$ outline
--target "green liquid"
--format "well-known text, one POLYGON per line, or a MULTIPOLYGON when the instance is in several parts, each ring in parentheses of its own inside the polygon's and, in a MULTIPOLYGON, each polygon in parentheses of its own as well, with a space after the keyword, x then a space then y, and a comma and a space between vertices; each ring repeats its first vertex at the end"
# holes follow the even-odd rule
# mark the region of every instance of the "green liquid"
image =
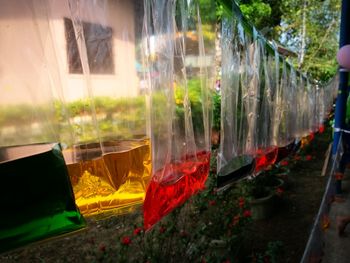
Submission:
POLYGON ((3 148, 0 148, 0 183, 1 187, 0 196, 0 253, 34 242, 64 234, 83 228, 85 226, 85 222, 79 211, 76 207, 72 190, 70 183, 66 166, 60 148, 58 144, 36 144, 32 145, 3 148))

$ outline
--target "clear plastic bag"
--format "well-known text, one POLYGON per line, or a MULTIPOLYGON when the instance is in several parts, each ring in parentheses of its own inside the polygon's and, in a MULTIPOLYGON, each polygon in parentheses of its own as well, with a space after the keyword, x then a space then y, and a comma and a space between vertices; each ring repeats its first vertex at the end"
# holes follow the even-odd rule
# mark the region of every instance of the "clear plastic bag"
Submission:
POLYGON ((0 20, 0 86, 0 168, 2 190, 0 194, 0 206, 2 211, 0 221, 0 253, 29 243, 79 230, 85 226, 85 222, 75 204, 74 197, 59 142, 59 134, 56 130, 60 123, 55 114, 54 103, 54 92, 57 82, 57 70, 50 59, 53 52, 51 44, 54 40, 49 27, 50 21, 46 7, 46 1, 5 1, 1 1, 0 20))
POLYGON ((278 97, 278 89, 276 85, 279 81, 276 72, 276 62, 266 49, 266 43, 257 32, 242 21, 238 13, 233 12, 233 17, 229 16, 224 17, 222 21, 222 34, 221 38, 222 54, 222 83, 221 87, 222 103, 221 119, 222 123, 220 151, 218 157, 218 184, 222 185, 227 181, 238 179, 243 176, 243 170, 246 174, 253 169, 258 172, 274 162, 277 156, 277 143, 274 139, 273 134, 275 128, 274 121, 277 110, 275 101, 278 97))
POLYGON ((209 15, 213 7, 213 2, 209 1, 209 6, 201 5, 196 1, 169 1, 158 0, 145 2, 146 11, 144 36, 146 41, 145 46, 144 60, 148 71, 148 81, 151 92, 152 168, 153 172, 151 182, 148 188, 144 205, 144 214, 145 228, 148 229, 159 220, 175 208, 183 203, 192 195, 203 188, 209 172, 210 149, 211 107, 210 87, 214 87, 213 71, 214 65, 214 50, 215 30, 211 19, 215 18, 215 14, 209 15))
POLYGON ((245 38, 244 30, 239 21, 231 17, 223 17, 222 21, 221 38, 222 57, 221 66, 222 70, 221 81, 221 124, 220 147, 218 155, 218 185, 222 185, 229 181, 234 177, 239 177, 243 166, 243 170, 251 170, 253 165, 253 160, 252 156, 246 154, 245 148, 246 136, 248 132, 248 127, 243 110, 241 80, 240 70, 242 62, 242 53, 245 47, 241 44, 245 38))
POLYGON ((149 134, 149 114, 148 87, 144 77, 146 69, 142 65, 141 48, 142 50, 143 1, 89 1, 69 0, 65 2, 53 0, 48 2, 51 14, 55 18, 51 25, 53 34, 57 36, 55 43, 61 80, 57 107, 62 114, 60 123, 61 139, 67 146, 64 153, 72 183, 77 204, 84 215, 101 217, 128 212, 136 206, 142 204, 151 173, 151 160, 149 134))

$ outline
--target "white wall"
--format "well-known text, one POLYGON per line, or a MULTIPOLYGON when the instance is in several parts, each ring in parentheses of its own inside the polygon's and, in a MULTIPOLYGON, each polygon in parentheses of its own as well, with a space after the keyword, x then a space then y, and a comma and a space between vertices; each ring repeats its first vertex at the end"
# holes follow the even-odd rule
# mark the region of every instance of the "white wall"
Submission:
POLYGON ((28 103, 32 102, 39 103, 52 100, 52 93, 69 101, 87 97, 89 88, 93 96, 106 96, 121 97, 138 95, 139 83, 135 67, 134 11, 133 6, 134 1, 127 0, 111 1, 101 1, 87 0, 81 1, 84 5, 81 10, 83 22, 97 23, 111 27, 113 32, 113 38, 114 74, 104 75, 92 74, 87 77, 80 74, 69 74, 68 67, 64 24, 63 17, 70 17, 67 1, 60 0, 43 0, 33 1, 34 8, 30 5, 30 1, 24 0, 0 0, 0 89, 0 104, 28 103), (92 9, 89 3, 95 3, 92 9))

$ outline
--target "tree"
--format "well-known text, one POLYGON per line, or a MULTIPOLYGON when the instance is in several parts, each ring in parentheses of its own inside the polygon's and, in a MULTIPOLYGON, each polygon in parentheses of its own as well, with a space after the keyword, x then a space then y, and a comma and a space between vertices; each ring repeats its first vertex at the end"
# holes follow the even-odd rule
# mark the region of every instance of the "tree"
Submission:
POLYGON ((242 12, 247 19, 251 21, 256 28, 263 33, 266 38, 271 39, 277 38, 279 34, 279 26, 281 22, 282 14, 282 0, 242 0, 238 2, 242 12))
POLYGON ((335 75, 337 68, 337 64, 335 59, 338 46, 338 38, 340 14, 340 0, 283 0, 282 12, 281 31, 280 39, 281 43, 298 53, 298 59, 292 59, 292 63, 301 70, 307 72, 313 78, 322 81, 326 81, 335 75))

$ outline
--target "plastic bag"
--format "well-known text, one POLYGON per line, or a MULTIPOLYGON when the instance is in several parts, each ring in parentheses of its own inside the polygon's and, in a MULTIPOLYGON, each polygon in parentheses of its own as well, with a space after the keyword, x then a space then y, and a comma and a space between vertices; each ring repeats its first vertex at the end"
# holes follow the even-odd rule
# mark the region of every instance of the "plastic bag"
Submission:
POLYGON ((144 225, 147 230, 164 216, 178 206, 182 204, 192 195, 203 188, 209 172, 210 148, 210 112, 211 102, 210 89, 213 85, 214 48, 215 32, 211 19, 216 17, 212 12, 213 2, 209 1, 207 5, 198 5, 198 1, 165 1, 161 0, 151 1, 146 0, 145 5, 146 14, 144 35, 146 40, 145 47, 144 59, 148 73, 148 82, 151 89, 152 165, 152 178, 148 188, 144 205, 144 225), (204 14, 208 21, 202 20, 204 14))
POLYGON ((238 179, 246 175, 253 169, 258 172, 274 162, 277 156, 277 144, 274 145, 273 137, 274 125, 274 100, 276 96, 276 85, 278 78, 275 74, 276 70, 275 59, 266 51, 266 43, 261 37, 258 32, 243 20, 239 11, 233 9, 233 15, 224 16, 222 24, 222 81, 221 90, 222 100, 221 117, 222 125, 220 151, 218 157, 218 186, 223 185, 227 182, 238 179))
POLYGON ((278 54, 272 52, 267 49, 271 48, 264 42, 261 40, 261 46, 260 83, 260 90, 257 96, 259 102, 257 119, 258 123, 258 130, 257 139, 258 147, 256 151, 255 164, 255 173, 265 169, 270 165, 275 163, 278 153, 278 143, 273 140, 273 132, 275 123, 274 114, 276 113, 275 103, 277 98, 276 93, 277 86, 276 83, 276 56, 279 60, 278 54))
POLYGON ((141 49, 142 45, 143 1, 90 1, 69 0, 65 2, 57 0, 50 0, 49 5, 51 16, 56 18, 51 24, 52 32, 56 37, 55 42, 61 81, 57 105, 61 120, 59 127, 62 141, 66 146, 64 153, 72 183, 77 204, 84 215, 101 217, 128 212, 143 202, 151 171, 151 162, 149 132, 149 103, 147 99, 148 87, 144 77, 146 69, 142 67, 141 49))
POLYGON ((73 232, 85 227, 85 222, 76 207, 72 190, 68 175, 67 170, 59 144, 31 144, 29 145, 0 148, 0 171, 3 188, 0 195, 0 204, 2 211, 0 219, 0 252, 2 252, 37 241, 73 232))
POLYGON ((75 205, 74 198, 67 171, 61 151, 60 145, 56 143, 59 139, 56 130, 59 124, 52 106, 54 101, 55 75, 54 65, 50 64, 51 44, 54 38, 48 28, 49 22, 45 1, 18 1, 2 1, 0 13, 0 57, 0 120, 0 169, 2 189, 0 195, 1 216, 0 221, 0 253, 32 242, 78 230, 85 226, 85 222, 75 205))

